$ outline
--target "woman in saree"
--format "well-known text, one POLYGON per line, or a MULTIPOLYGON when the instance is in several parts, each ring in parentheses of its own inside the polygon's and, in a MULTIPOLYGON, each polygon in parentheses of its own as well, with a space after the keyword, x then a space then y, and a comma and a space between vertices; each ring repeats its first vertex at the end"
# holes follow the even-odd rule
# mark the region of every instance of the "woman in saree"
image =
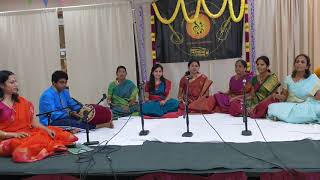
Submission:
POLYGON ((188 84, 188 107, 190 112, 201 113, 211 113, 213 110, 215 106, 215 100, 213 96, 209 96, 209 87, 211 86, 212 82, 213 81, 209 80, 207 76, 199 72, 200 66, 200 62, 196 60, 192 60, 188 62, 188 70, 185 74, 180 80, 178 98, 180 102, 179 108, 183 110, 185 109, 185 103, 187 86, 188 84))
POLYGON ((119 117, 123 117, 131 115, 138 115, 139 107, 137 103, 136 102, 136 97, 138 93, 138 89, 134 83, 130 80, 126 79, 127 72, 125 67, 123 66, 118 66, 116 72, 116 76, 117 76, 116 80, 110 83, 108 89, 108 103, 110 106, 112 110, 113 115, 113 119, 118 119, 119 117))
MULTIPOLYGON (((269 70, 270 63, 269 58, 265 56, 261 56, 256 60, 256 64, 257 70, 259 74, 253 77, 250 83, 250 87, 251 91, 248 95, 248 97, 246 100, 246 105, 250 118, 265 118, 267 113, 268 105, 275 102, 277 102, 280 100, 274 95, 276 91, 280 85, 280 83, 276 75, 269 70)), ((238 99, 230 102, 229 114, 236 116, 241 116, 243 112, 243 99, 238 99)))
POLYGON ((243 91, 244 89, 243 84, 243 80, 246 80, 246 86, 245 84, 246 92, 249 92, 250 88, 249 88, 252 75, 246 72, 247 66, 247 65, 246 61, 240 59, 236 61, 235 65, 235 69, 236 75, 232 76, 230 79, 229 84, 229 88, 228 92, 225 93, 219 92, 214 95, 216 101, 216 105, 215 112, 228 113, 230 105, 230 102, 244 98, 243 97, 243 91))
POLYGON ((34 116, 34 109, 32 104, 24 98, 18 95, 18 86, 16 76, 10 71, 2 70, 4 71, 0 71, 0 146, 0 156, 12 156, 12 159, 16 162, 32 162, 40 160, 53 154, 58 151, 63 151, 67 150, 66 145, 69 145, 78 140, 74 135, 57 127, 47 127, 42 125, 34 116))
POLYGON ((315 74, 311 74, 310 69, 310 58, 304 54, 300 54, 295 58, 294 65, 294 70, 291 75, 290 75, 285 78, 282 93, 277 95, 277 97, 287 102, 276 103, 269 105, 268 112, 268 118, 275 120, 279 120, 284 121, 290 123, 320 123, 320 80, 315 74))
POLYGON ((163 75, 163 67, 159 64, 155 64, 152 68, 149 81, 146 84, 145 88, 146 98, 146 102, 143 104, 142 109, 142 114, 144 115, 156 117, 160 117, 170 112, 177 112, 179 102, 175 99, 170 98, 171 85, 171 81, 167 80, 163 75))

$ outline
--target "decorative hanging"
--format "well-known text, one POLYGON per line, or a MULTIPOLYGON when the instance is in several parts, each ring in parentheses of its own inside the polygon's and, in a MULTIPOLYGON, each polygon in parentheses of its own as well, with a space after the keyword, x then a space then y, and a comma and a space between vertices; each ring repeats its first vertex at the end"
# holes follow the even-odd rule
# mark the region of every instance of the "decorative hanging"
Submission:
POLYGON ((156 40, 155 25, 155 13, 153 8, 151 8, 150 25, 151 23, 151 33, 152 49, 152 61, 154 65, 156 62, 156 40))
POLYGON ((256 57, 256 50, 255 41, 256 43, 255 34, 255 15, 254 0, 249 0, 250 13, 249 17, 250 31, 250 51, 251 57, 250 55, 251 63, 251 71, 254 72, 256 71, 255 61, 256 57))
POLYGON ((139 55, 140 72, 142 81, 145 82, 147 81, 147 73, 146 56, 145 44, 144 33, 145 35, 144 26, 144 10, 142 4, 138 9, 138 19, 139 17, 138 26, 138 37, 139 47, 138 45, 139 53, 138 51, 139 55))
POLYGON ((193 23, 199 17, 201 6, 203 7, 204 11, 209 17, 214 18, 218 18, 223 14, 228 3, 229 10, 231 19, 235 22, 239 22, 242 20, 244 13, 245 4, 245 0, 241 0, 240 11, 240 12, 237 18, 235 14, 233 6, 233 0, 224 0, 223 4, 219 12, 216 14, 211 13, 206 4, 205 0, 198 0, 197 3, 196 9, 194 15, 192 19, 190 19, 187 13, 185 4, 184 0, 177 0, 176 8, 175 9, 171 17, 168 19, 162 17, 155 2, 152 3, 153 11, 154 9, 155 14, 161 23, 168 24, 172 23, 176 18, 181 7, 184 19, 189 23, 193 23))
POLYGON ((250 29, 249 22, 248 9, 248 5, 247 0, 245 0, 245 4, 244 19, 245 38, 245 58, 247 65, 247 69, 246 69, 248 73, 251 69, 250 56, 250 34, 249 36, 250 29))

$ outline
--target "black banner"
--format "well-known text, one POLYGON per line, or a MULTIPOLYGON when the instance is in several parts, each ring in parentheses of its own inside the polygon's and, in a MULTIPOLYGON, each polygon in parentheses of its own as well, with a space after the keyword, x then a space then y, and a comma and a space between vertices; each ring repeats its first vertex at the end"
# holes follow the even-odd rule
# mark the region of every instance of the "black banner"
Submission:
MULTIPOLYGON (((199 60, 208 60, 232 58, 241 57, 242 55, 243 20, 238 23, 232 21, 227 4, 225 11, 222 16, 216 19, 213 19, 206 15, 202 8, 198 19, 193 23, 187 23, 184 19, 181 8, 177 17, 173 23, 167 25, 162 23, 155 17, 156 49, 156 54, 157 62, 165 63, 184 62, 188 61, 192 59, 199 60)), ((172 15, 176 6, 177 0, 158 0, 156 3, 162 17, 169 19, 172 15)), ((211 13, 216 14, 221 8, 224 0, 206 0, 206 3, 211 13)), ((185 0, 186 7, 189 17, 193 18, 196 8, 197 0, 185 0)), ((240 0, 234 0, 233 4, 235 15, 238 16, 240 9, 240 0)))

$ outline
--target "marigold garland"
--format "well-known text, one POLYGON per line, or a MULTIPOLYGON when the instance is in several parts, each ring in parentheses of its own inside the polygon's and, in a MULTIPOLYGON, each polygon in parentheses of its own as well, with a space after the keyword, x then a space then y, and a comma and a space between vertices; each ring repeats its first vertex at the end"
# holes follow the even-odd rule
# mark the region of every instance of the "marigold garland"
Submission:
POLYGON ((170 18, 168 19, 164 18, 161 16, 159 11, 155 2, 151 3, 154 10, 155 14, 161 23, 165 24, 169 24, 173 22, 176 18, 180 8, 181 7, 184 19, 189 23, 193 23, 198 17, 200 12, 201 6, 203 7, 204 11, 209 17, 214 18, 219 18, 224 13, 227 3, 228 3, 229 10, 231 19, 235 22, 240 22, 242 19, 244 14, 245 4, 245 0, 241 0, 240 11, 240 12, 237 18, 235 14, 233 6, 233 0, 224 0, 224 1, 221 8, 217 14, 215 14, 211 13, 206 4, 205 0, 198 0, 195 13, 192 19, 188 16, 185 5, 184 0, 177 0, 176 8, 175 8, 174 12, 170 18))

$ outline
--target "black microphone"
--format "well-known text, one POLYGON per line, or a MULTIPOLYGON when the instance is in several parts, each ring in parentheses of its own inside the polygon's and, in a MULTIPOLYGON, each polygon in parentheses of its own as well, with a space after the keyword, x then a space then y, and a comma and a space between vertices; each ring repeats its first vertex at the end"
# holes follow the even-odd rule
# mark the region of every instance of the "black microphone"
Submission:
POLYGON ((246 123, 247 121, 247 114, 246 99, 246 86, 245 88, 246 84, 246 79, 244 79, 242 80, 243 84, 243 108, 242 106, 243 110, 243 122, 246 123))
POLYGON ((248 129, 247 113, 246 100, 246 79, 244 78, 242 82, 243 82, 243 121, 245 124, 245 130, 243 130, 241 134, 244 136, 251 136, 252 134, 253 133, 249 130, 248 129))
POLYGON ((71 99, 75 101, 78 105, 83 106, 83 104, 74 98, 72 97, 71 99))
MULTIPOLYGON (((102 97, 98 103, 95 105, 98 105, 103 101, 106 99, 107 99, 107 95, 104 93, 103 92, 102 97)), ((90 112, 89 111, 89 113, 90 113, 90 112)))
POLYGON ((192 79, 192 76, 190 75, 190 71, 187 71, 185 74, 186 79, 188 80, 192 79))
POLYGON ((143 81, 139 83, 138 86, 141 87, 145 85, 145 81, 144 83, 143 81))
POLYGON ((107 97, 107 96, 104 92, 103 94, 102 101, 106 99, 107 97))

